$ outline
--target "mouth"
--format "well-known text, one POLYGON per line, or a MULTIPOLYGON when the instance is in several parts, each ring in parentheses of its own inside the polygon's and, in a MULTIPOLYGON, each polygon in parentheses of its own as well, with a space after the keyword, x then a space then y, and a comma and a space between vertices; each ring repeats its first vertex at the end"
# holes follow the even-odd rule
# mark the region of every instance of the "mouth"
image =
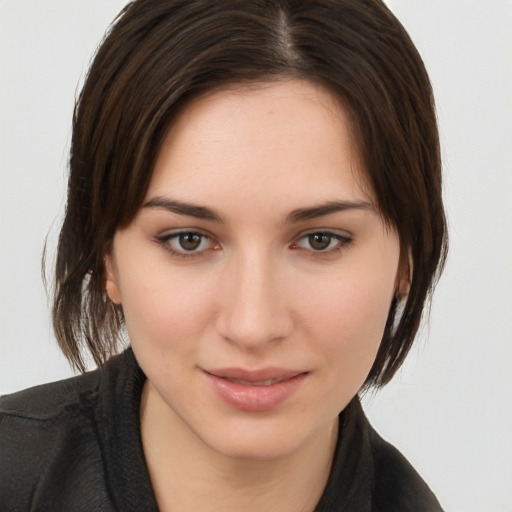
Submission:
POLYGON ((236 368, 222 368, 204 371, 212 376, 243 385, 251 386, 267 386, 291 379, 299 375, 307 373, 307 371, 297 370, 275 367, 269 367, 257 370, 249 370, 241 368, 236 368))
POLYGON ((275 408, 295 395, 306 380, 310 372, 275 368, 268 368, 256 371, 249 371, 238 368, 227 368, 203 371, 217 396, 230 406, 246 412, 261 412, 270 410, 275 408))
POLYGON ((262 381, 249 381, 240 379, 232 378, 225 378, 226 380, 237 383, 242 385, 251 386, 267 386, 286 380, 281 378, 269 379, 262 381))

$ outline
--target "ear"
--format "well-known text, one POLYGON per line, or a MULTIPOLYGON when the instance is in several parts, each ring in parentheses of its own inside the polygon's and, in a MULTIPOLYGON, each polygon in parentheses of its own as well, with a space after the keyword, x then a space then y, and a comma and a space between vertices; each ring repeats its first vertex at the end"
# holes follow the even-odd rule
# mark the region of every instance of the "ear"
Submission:
POLYGON ((398 296, 402 299, 408 296, 410 288, 410 283, 409 279, 406 279, 400 278, 398 282, 397 290, 398 296))
POLYGON ((412 279, 412 256, 410 250, 409 250, 406 257, 401 257, 399 267, 397 274, 396 285, 396 293, 399 299, 403 299, 407 297, 409 293, 412 279))
POLYGON ((113 258, 112 252, 107 252, 104 257, 105 271, 105 289, 109 298, 113 303, 118 305, 122 303, 121 295, 118 283, 117 274, 115 267, 114 256, 113 258))

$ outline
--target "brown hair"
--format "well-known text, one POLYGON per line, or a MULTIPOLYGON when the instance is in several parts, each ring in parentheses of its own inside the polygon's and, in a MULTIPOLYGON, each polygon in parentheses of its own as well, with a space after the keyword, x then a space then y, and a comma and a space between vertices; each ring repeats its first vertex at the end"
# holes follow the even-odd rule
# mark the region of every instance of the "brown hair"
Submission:
POLYGON ((131 221, 140 207, 150 182, 154 160, 166 132, 186 104, 205 91, 235 83, 268 81, 291 77, 309 80, 324 85, 341 100, 352 116, 355 134, 379 210, 386 222, 396 228, 400 239, 403 261, 409 259, 413 269, 410 291, 400 318, 395 319, 398 301, 393 301, 378 354, 365 385, 382 385, 389 381, 406 357, 419 326, 423 310, 443 264, 447 246, 445 217, 442 204, 440 151, 432 90, 423 62, 403 27, 381 0, 135 0, 123 9, 97 51, 75 108, 66 212, 58 244, 53 314, 55 332, 63 352, 76 368, 84 370, 83 350, 88 349, 97 364, 102 364, 116 351, 123 324, 122 309, 112 305, 105 293, 104 255, 117 229, 131 221))

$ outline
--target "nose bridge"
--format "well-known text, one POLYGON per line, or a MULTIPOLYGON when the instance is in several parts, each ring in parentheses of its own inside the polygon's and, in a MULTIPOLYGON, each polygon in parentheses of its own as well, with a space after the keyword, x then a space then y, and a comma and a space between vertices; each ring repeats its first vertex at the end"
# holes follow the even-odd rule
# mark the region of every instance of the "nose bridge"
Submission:
POLYGON ((232 342, 249 349, 254 349, 270 341, 286 337, 291 329, 291 322, 285 298, 285 291, 281 286, 279 262, 270 252, 253 250, 246 248, 232 257, 226 266, 221 285, 223 298, 218 320, 218 330, 221 335, 232 342))

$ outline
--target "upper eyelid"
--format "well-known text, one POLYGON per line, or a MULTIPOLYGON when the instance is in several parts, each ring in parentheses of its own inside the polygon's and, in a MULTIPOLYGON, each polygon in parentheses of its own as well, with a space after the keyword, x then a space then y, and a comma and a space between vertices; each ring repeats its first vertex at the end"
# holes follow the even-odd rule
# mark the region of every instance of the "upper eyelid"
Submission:
POLYGON ((314 232, 309 232, 294 239, 293 244, 310 236, 317 234, 326 235, 339 242, 343 244, 353 241, 353 237, 332 232, 326 231, 312 231, 314 232))
POLYGON ((293 250, 301 249, 309 256, 317 258, 323 258, 336 255, 340 251, 354 243, 354 239, 353 236, 339 234, 331 230, 314 230, 305 233, 301 236, 296 237, 290 245, 290 249, 295 249, 293 250), (329 243, 330 246, 333 241, 336 241, 333 247, 317 250, 313 248, 301 247, 300 242, 304 239, 315 234, 329 235, 332 238, 329 243))
MULTIPOLYGON (((179 228, 174 228, 163 230, 154 237, 160 241, 162 241, 176 237, 182 234, 193 233, 209 239, 214 243, 222 243, 221 238, 217 236, 205 229, 197 227, 183 227, 179 228)), ((342 239, 353 240, 354 236, 351 232, 343 229, 329 228, 310 228, 302 231, 292 237, 289 243, 293 243, 303 238, 311 235, 320 233, 333 236, 333 237, 342 239)))
POLYGON ((314 228, 312 229, 308 229, 301 232, 295 236, 294 240, 297 240, 306 236, 317 234, 324 234, 342 238, 352 239, 354 236, 352 233, 346 230, 329 228, 321 229, 323 228, 314 228))
POLYGON ((178 229, 171 232, 164 233, 155 237, 155 239, 159 245, 176 257, 189 258, 204 256, 209 249, 217 245, 217 241, 216 239, 197 230, 187 229, 178 229), (171 246, 171 240, 173 244, 177 238, 184 234, 195 234, 203 237, 202 243, 204 239, 208 240, 210 247, 199 250, 194 250, 188 251, 184 249, 174 248, 171 246))
POLYGON ((211 235, 203 230, 195 228, 181 228, 173 230, 165 230, 158 234, 154 238, 160 243, 166 243, 172 240, 177 239, 180 235, 193 234, 201 236, 204 239, 208 240, 213 244, 219 243, 218 238, 211 235))
POLYGON ((201 228, 191 227, 189 228, 177 228, 173 229, 163 230, 156 236, 159 239, 163 239, 172 238, 178 236, 182 234, 197 234, 204 237, 208 238, 212 240, 218 240, 218 238, 206 230, 201 228))
MULTIPOLYGON (((176 228, 167 230, 163 230, 160 234, 156 235, 159 240, 172 238, 180 235, 181 234, 193 233, 208 238, 213 241, 221 241, 219 237, 202 228, 192 227, 188 227, 186 228, 176 228)), ((291 240, 291 242, 295 241, 307 236, 319 233, 330 235, 341 238, 352 239, 354 236, 350 231, 330 228, 313 228, 304 230, 294 236, 291 240)))

